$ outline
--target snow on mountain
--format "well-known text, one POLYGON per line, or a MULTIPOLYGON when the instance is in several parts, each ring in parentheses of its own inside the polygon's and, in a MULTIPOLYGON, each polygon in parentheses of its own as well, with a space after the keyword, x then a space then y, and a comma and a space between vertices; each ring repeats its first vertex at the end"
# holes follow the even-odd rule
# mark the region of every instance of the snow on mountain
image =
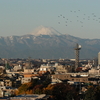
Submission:
POLYGON ((31 35, 39 36, 40 35, 51 35, 49 36, 54 35, 61 35, 61 33, 57 31, 53 28, 51 27, 47 27, 42 26, 38 27, 37 29, 34 29, 36 30, 32 32, 31 35))
POLYGON ((80 53, 80 57, 85 58, 95 58, 97 54, 100 50, 100 39, 83 39, 66 34, 62 34, 54 29, 55 28, 48 27, 44 27, 42 26, 38 28, 31 34, 32 35, 28 34, 21 36, 16 36, 0 37, 0 57, 7 58, 26 58, 30 56, 30 57, 37 58, 41 58, 48 59, 53 58, 51 59, 60 58, 74 58, 74 49, 73 49, 77 42, 78 43, 81 45, 82 45, 82 49, 80 53), (47 35, 49 36, 44 36, 47 35))

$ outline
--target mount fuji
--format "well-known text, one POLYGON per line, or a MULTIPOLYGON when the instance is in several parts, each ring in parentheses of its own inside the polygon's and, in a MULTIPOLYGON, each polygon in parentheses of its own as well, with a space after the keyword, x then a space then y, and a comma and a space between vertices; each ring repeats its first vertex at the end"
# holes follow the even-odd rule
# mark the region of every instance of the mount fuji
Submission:
POLYGON ((82 47, 82 49, 80 51, 80 59, 93 58, 97 57, 97 55, 100 50, 100 39, 84 39, 72 36, 67 34, 63 34, 59 32, 53 28, 51 27, 47 27, 41 26, 35 30, 30 34, 28 34, 21 36, 16 36, 0 37, 0 57, 3 58, 26 58, 31 57, 35 59, 41 58, 48 59, 71 58, 75 58, 75 53, 74 48, 76 44, 77 43, 81 45, 82 47))
POLYGON ((55 35, 60 35, 62 34, 53 28, 51 27, 47 27, 41 26, 37 28, 30 34, 35 36, 44 35, 50 35, 48 36, 55 35))

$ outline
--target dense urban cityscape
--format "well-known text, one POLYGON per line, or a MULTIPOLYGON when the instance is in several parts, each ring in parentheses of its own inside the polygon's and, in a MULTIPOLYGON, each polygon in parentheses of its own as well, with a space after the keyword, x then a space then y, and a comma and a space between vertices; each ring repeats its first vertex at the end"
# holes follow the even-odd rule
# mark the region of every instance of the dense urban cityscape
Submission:
POLYGON ((0 100, 100 100, 100 10, 99 12, 100 6, 100 0, 95 1, 91 0, 0 0, 0 100))
POLYGON ((100 51, 98 54, 98 58, 96 59, 79 59, 79 52, 81 48, 81 46, 77 44, 76 43, 75 52, 76 58, 74 59, 33 59, 30 57, 26 59, 18 59, 20 58, 14 59, 8 59, 0 58, 0 97, 1 99, 18 100, 26 100, 24 99, 31 100, 91 100, 91 96, 88 94, 92 94, 90 90, 93 89, 94 89, 95 94, 93 93, 95 96, 94 95, 95 100, 99 99, 100 98, 98 94, 96 94, 100 92, 100 86, 99 88, 100 82, 100 51))

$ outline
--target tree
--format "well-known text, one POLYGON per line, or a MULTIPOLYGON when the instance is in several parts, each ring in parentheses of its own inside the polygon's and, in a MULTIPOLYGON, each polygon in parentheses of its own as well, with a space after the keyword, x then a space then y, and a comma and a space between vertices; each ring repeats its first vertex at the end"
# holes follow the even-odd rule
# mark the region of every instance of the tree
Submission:
POLYGON ((31 82, 23 84, 17 89, 19 90, 15 93, 18 93, 15 95, 21 94, 25 94, 28 93, 26 92, 30 90, 29 89, 32 85, 32 83, 31 82))
POLYGON ((33 89, 33 93, 36 94, 42 94, 43 92, 43 85, 42 84, 40 85, 36 85, 33 89))
POLYGON ((49 85, 45 88, 43 90, 44 93, 48 95, 52 95, 53 90, 54 86, 54 85, 51 84, 49 85))
POLYGON ((89 86, 85 94, 85 99, 83 100, 100 100, 100 86, 95 86, 97 87, 91 86, 89 86))
POLYGON ((45 89, 45 93, 48 94, 52 95, 54 99, 55 100, 72 100, 73 97, 74 99, 75 100, 79 100, 75 98, 77 97, 75 96, 78 96, 78 92, 77 92, 74 90, 76 89, 71 86, 67 84, 61 83, 56 83, 58 84, 50 85, 46 88, 45 89))

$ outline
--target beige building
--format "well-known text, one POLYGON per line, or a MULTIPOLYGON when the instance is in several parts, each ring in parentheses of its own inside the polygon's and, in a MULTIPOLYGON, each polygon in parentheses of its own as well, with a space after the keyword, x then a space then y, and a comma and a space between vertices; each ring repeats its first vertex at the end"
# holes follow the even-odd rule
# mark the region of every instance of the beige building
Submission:
POLYGON ((67 73, 67 68, 66 70, 65 66, 57 64, 56 67, 56 72, 61 73, 67 73))
POLYGON ((4 93, 2 89, 0 87, 0 97, 3 97, 4 95, 4 93))
POLYGON ((12 86, 13 82, 9 79, 6 79, 4 83, 5 83, 5 86, 12 86))
POLYGON ((2 81, 4 80, 0 81, 0 87, 3 86, 4 86, 4 81, 2 81))
POLYGON ((67 73, 65 74, 53 74, 52 77, 54 79, 67 80, 75 82, 84 82, 88 83, 89 82, 88 79, 88 75, 83 75, 83 77, 81 73, 79 76, 79 73, 75 75, 74 76, 75 72, 74 74, 72 73, 67 73))
POLYGON ((100 75, 100 69, 96 70, 98 69, 93 69, 93 67, 90 71, 89 69, 89 74, 92 75, 100 75))

